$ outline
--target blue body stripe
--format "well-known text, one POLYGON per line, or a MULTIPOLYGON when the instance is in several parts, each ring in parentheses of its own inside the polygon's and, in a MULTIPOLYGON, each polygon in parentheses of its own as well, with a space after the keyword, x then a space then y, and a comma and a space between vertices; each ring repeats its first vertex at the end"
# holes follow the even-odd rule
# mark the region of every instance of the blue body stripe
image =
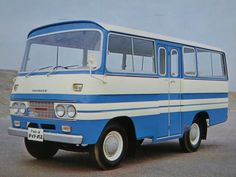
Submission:
POLYGON ((84 28, 97 28, 102 30, 102 31, 106 30, 98 24, 94 22, 90 21, 71 21, 69 22, 65 22, 52 24, 45 26, 40 27, 33 30, 28 34, 28 38, 44 34, 56 32, 60 31, 73 30, 84 28))
POLYGON ((196 104, 182 105, 175 105, 165 106, 149 107, 132 108, 117 109, 97 110, 80 110, 77 112, 82 113, 92 113, 107 112, 125 111, 141 110, 150 109, 166 108, 171 107, 177 107, 179 106, 183 107, 194 106, 200 105, 204 106, 204 105, 208 106, 206 105, 214 105, 227 103, 229 102, 220 102, 216 103, 206 103, 202 104, 200 103, 196 104))
MULTIPOLYGON (((170 129, 170 134, 168 135, 169 130, 168 121, 168 113, 164 113, 159 115, 137 116, 131 118, 134 124, 136 136, 137 139, 149 138, 153 139, 153 142, 157 142, 163 140, 172 139, 180 137, 179 135, 182 135, 192 123, 193 120, 198 111, 188 111, 190 112, 175 113, 171 113, 170 121, 172 122, 170 129)), ((61 127, 63 125, 68 125, 72 127, 72 132, 69 134, 78 135, 83 135, 83 144, 95 144, 97 141, 100 135, 107 123, 108 123, 109 119, 97 120, 80 120, 72 121, 57 119, 42 119, 36 118, 15 116, 11 116, 12 120, 12 125, 14 126, 13 120, 14 121, 16 120, 21 121, 21 127, 19 128, 26 129, 27 127, 27 122, 36 123, 38 124, 39 128, 41 128, 41 124, 50 124, 55 125, 55 130, 45 130, 45 132, 51 132, 58 133, 62 134, 61 127)), ((227 108, 221 108, 219 109, 206 110, 209 115, 210 119, 210 125, 215 125, 223 122, 227 120, 227 108)))
MULTIPOLYGON (((38 100, 59 101, 69 102, 88 103, 109 103, 128 102, 136 102, 149 101, 168 100, 168 94, 129 94, 97 95, 82 95, 62 94, 12 94, 11 96, 11 100, 38 100)), ((171 94, 171 100, 184 99, 200 99, 219 98, 226 98, 228 97, 228 93, 183 93, 181 94, 171 94)))

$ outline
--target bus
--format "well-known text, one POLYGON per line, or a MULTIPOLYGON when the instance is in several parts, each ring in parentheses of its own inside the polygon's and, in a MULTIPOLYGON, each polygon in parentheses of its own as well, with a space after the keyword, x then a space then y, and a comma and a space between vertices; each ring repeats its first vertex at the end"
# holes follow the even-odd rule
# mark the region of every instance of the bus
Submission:
POLYGON ((12 89, 10 105, 11 125, 8 129, 8 134, 23 137, 25 146, 30 155, 37 159, 45 159, 52 158, 59 149, 71 151, 88 151, 93 159, 96 165, 102 169, 110 169, 119 165, 125 157, 135 155, 136 149, 145 139, 150 139, 152 143, 157 143, 178 138, 181 149, 186 152, 193 152, 198 150, 202 140, 206 140, 208 127, 225 122, 228 114, 228 78, 225 53, 222 49, 202 44, 123 27, 88 21, 67 21, 43 26, 32 30, 28 35, 22 64, 12 89))

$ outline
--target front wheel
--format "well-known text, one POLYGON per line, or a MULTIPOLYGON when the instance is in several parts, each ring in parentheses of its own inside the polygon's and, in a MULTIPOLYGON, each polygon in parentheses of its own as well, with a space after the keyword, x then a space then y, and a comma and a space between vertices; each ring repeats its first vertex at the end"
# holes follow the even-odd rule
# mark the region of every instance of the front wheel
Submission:
POLYGON ((47 159, 51 158, 57 153, 58 149, 58 148, 55 143, 46 141, 43 142, 31 141, 26 138, 25 139, 25 144, 26 148, 30 155, 31 155, 37 159, 47 159))
POLYGON ((93 146, 92 145, 91 153, 93 154, 91 154, 95 161, 98 166, 102 169, 108 169, 119 165, 122 160, 123 160, 127 153, 128 144, 127 135, 125 129, 118 124, 112 124, 107 126, 103 132, 100 137, 97 143, 93 146))
POLYGON ((184 133, 183 138, 180 138, 179 141, 181 148, 186 152, 193 152, 197 151, 200 146, 201 142, 202 133, 201 124, 198 122, 194 122, 191 126, 189 130, 184 133))

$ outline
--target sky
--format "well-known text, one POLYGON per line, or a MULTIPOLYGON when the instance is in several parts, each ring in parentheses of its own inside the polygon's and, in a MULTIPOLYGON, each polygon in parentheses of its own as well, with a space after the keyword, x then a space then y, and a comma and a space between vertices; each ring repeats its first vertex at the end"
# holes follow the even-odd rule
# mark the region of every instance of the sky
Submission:
POLYGON ((47 24, 69 20, 90 20, 142 30, 149 32, 180 38, 215 46, 224 50, 226 53, 230 80, 229 87, 231 91, 236 91, 236 17, 236 1, 234 0, 154 0, 66 0, 19 0, 0 0, 0 69, 19 69, 23 57, 27 33, 32 29, 47 24))

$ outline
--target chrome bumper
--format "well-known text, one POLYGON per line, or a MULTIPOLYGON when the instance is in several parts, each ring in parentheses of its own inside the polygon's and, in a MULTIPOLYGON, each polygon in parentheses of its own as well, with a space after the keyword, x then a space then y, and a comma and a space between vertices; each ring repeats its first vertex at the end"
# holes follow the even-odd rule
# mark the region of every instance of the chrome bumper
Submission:
MULTIPOLYGON (((74 135, 60 134, 54 133, 44 132, 44 140, 49 141, 65 143, 76 144, 81 144, 82 142, 83 137, 79 135, 74 135)), ((10 127, 8 129, 8 134, 11 135, 23 137, 27 137, 28 135, 28 134, 26 129, 23 129, 10 127)))

